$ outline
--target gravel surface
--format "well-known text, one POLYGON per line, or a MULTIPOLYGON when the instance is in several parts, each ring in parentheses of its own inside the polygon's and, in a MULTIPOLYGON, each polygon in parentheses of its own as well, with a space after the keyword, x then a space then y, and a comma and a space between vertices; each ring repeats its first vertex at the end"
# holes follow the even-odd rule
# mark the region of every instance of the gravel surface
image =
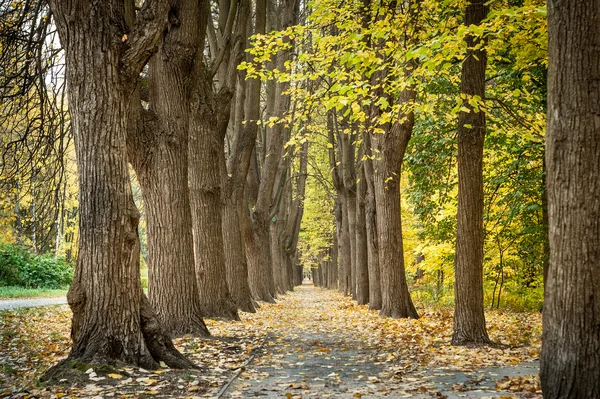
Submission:
POLYGON ((22 299, 0 300, 0 310, 12 309, 17 308, 45 306, 50 305, 58 305, 67 303, 66 297, 60 297, 56 298, 44 298, 22 299))

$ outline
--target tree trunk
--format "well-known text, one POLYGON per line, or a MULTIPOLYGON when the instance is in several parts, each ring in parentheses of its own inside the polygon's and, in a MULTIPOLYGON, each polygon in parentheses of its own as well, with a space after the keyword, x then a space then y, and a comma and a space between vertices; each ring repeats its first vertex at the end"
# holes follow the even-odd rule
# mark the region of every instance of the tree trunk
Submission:
MULTIPOLYGON (((241 228, 245 246, 248 269, 248 280, 253 299, 274 303, 275 295, 273 277, 271 271, 269 241, 268 210, 266 217, 262 211, 255 213, 250 211, 249 207, 244 206, 244 211, 241 217, 241 228)), ((243 139, 239 142, 240 160, 239 174, 243 179, 248 175, 252 164, 258 130, 258 121, 260 117, 260 103, 261 83, 260 79, 250 79, 247 83, 246 114, 246 125, 243 139)), ((266 0, 257 0, 256 5, 254 34, 265 33, 266 19, 266 0)), ((238 191, 240 201, 246 201, 243 192, 238 191)), ((250 186, 246 188, 246 194, 254 188, 250 186)))
POLYGON ((241 311, 253 313, 256 311, 248 283, 248 272, 241 231, 240 226, 240 215, 243 210, 244 204, 239 201, 236 195, 229 196, 231 197, 226 197, 223 209, 223 230, 224 250, 227 275, 227 281, 231 296, 234 303, 241 311))
POLYGON ((365 211, 366 215, 365 221, 366 225, 367 238, 369 293, 369 309, 374 310, 381 310, 382 306, 381 281, 379 262, 379 253, 377 241, 377 226, 375 196, 374 175, 371 146, 371 133, 366 133, 364 141, 367 158, 363 162, 365 181, 367 184, 367 191, 365 211))
POLYGON ((200 303, 202 314, 206 317, 222 318, 232 320, 239 320, 237 307, 233 302, 227 285, 221 212, 221 179, 219 166, 222 161, 223 139, 219 131, 218 108, 229 106, 230 97, 221 100, 213 94, 212 79, 203 75, 209 71, 202 71, 198 81, 198 87, 194 90, 190 104, 192 115, 190 122, 189 151, 190 166, 189 175, 190 201, 192 208, 192 217, 196 266, 196 273, 200 295, 200 303))
MULTIPOLYGON (((366 205, 367 183, 362 165, 359 165, 357 188, 356 205, 355 243, 356 269, 356 298, 359 305, 367 304, 369 301, 369 286, 368 263, 367 233, 366 220, 366 205)), ((359 154, 359 159, 363 159, 364 144, 359 154)))
POLYGON ((343 117, 337 130, 338 142, 340 153, 345 198, 344 205, 344 211, 347 215, 344 220, 347 220, 349 259, 347 274, 349 292, 354 300, 356 297, 357 291, 356 250, 356 225, 357 199, 356 186, 355 157, 354 133, 346 133, 349 129, 347 118, 343 117))
POLYGON ((139 272, 139 239, 137 229, 139 213, 134 204, 128 172, 126 138, 130 126, 131 96, 135 89, 139 73, 158 41, 165 24, 169 1, 148 1, 143 5, 136 23, 129 32, 128 43, 123 44, 122 38, 126 25, 123 10, 101 2, 89 3, 85 7, 74 1, 52 1, 51 6, 68 63, 67 75, 70 107, 76 152, 79 178, 80 245, 78 261, 73 282, 68 293, 68 301, 73 313, 71 336, 74 343, 68 359, 49 371, 44 378, 52 378, 72 360, 87 363, 122 363, 156 369, 161 361, 172 367, 189 367, 193 365, 174 348, 167 332, 163 330, 157 317, 142 290, 139 272))
MULTIPOLYGON (((485 135, 485 113, 469 104, 465 103, 470 112, 460 112, 458 134, 458 206, 455 269, 455 305, 454 326, 452 345, 487 344, 491 343, 486 330, 483 299, 483 217, 484 207, 483 184, 483 154, 485 135)), ((479 39, 468 35, 466 39, 469 48, 461 72, 461 92, 467 95, 469 99, 478 96, 480 102, 485 96, 485 71, 487 58, 485 49, 472 50, 473 46, 482 45, 479 39)), ((465 25, 479 25, 489 12, 484 0, 471 0, 466 10, 465 25)))
MULTIPOLYGON (((238 42, 231 51, 230 61, 229 65, 224 65, 220 70, 225 70, 220 79, 222 88, 233 86, 237 80, 235 101, 230 110, 229 123, 233 136, 230 143, 226 131, 222 132, 225 147, 229 152, 229 158, 225 157, 225 151, 219 152, 223 201, 222 214, 222 227, 227 283, 232 300, 239 309, 246 312, 255 312, 255 304, 253 300, 248 282, 248 269, 241 228, 241 218, 244 211, 245 202, 243 198, 246 173, 240 169, 242 146, 247 140, 246 136, 247 130, 243 128, 244 115, 244 106, 246 99, 246 91, 248 86, 244 80, 243 73, 237 72, 237 66, 242 57, 242 49, 247 47, 250 34, 248 21, 250 10, 250 5, 245 3, 239 5, 238 16, 235 32, 238 42), (236 66, 236 72, 231 68, 236 66)), ((219 16, 221 30, 225 31, 230 12, 223 10, 223 14, 219 16)))
POLYGON ((330 278, 328 282, 328 288, 339 290, 338 283, 338 272, 339 268, 338 263, 338 243, 337 232, 334 232, 333 245, 330 249, 331 259, 332 257, 331 266, 332 272, 330 278))
POLYGON ((336 225, 334 241, 334 244, 337 248, 336 253, 337 251, 337 269, 338 291, 345 293, 346 291, 345 286, 344 267, 344 260, 343 233, 343 220, 342 207, 340 203, 340 199, 339 194, 334 205, 335 225, 336 225))
POLYGON ((304 210, 304 203, 306 186, 308 163, 309 142, 307 139, 302 146, 299 155, 299 165, 297 179, 296 177, 295 191, 292 200, 291 183, 288 201, 290 202, 286 226, 282 236, 282 252, 284 256, 283 263, 284 261, 285 289, 290 291, 294 288, 293 275, 293 267, 294 259, 298 257, 298 251, 297 246, 299 238, 300 228, 304 210))
MULTIPOLYGON (((374 178, 378 240, 379 248, 379 261, 381 277, 382 303, 381 315, 396 318, 419 318, 409 294, 405 273, 400 204, 400 181, 402 160, 411 135, 414 122, 414 116, 412 112, 407 115, 403 115, 404 121, 395 123, 386 129, 385 134, 375 134, 373 138, 373 145, 381 157, 375 164, 374 178)), ((415 92, 407 90, 401 94, 400 103, 404 104, 414 100, 415 92)))
POLYGON ((195 274, 193 238, 188 183, 188 107, 189 91, 185 83, 191 71, 188 65, 198 45, 198 8, 194 1, 181 2, 177 12, 180 16, 180 22, 163 41, 157 55, 150 63, 150 101, 152 112, 146 120, 137 120, 137 129, 132 129, 128 138, 129 158, 137 174, 142 191, 148 232, 149 299, 165 328, 174 336, 189 334, 205 336, 209 333, 201 317, 199 297, 195 274))
POLYGON ((541 361, 541 382, 545 398, 600 398, 600 276, 600 55, 600 1, 582 2, 560 2, 552 0, 548 2, 549 39, 548 100, 548 126, 546 138, 546 154, 550 235, 550 259, 543 316, 543 343, 541 361))
POLYGON ((351 246, 349 228, 349 218, 347 208, 348 208, 347 201, 344 191, 342 191, 338 196, 342 211, 342 215, 341 234, 339 238, 341 246, 340 251, 339 259, 342 266, 343 295, 351 295, 351 287, 352 283, 351 276, 351 246))

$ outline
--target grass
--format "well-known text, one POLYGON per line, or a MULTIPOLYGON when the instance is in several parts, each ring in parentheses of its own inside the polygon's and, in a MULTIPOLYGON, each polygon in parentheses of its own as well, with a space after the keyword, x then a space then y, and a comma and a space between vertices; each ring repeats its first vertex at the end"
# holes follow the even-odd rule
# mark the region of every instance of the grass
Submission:
POLYGON ((65 287, 60 289, 38 288, 26 288, 18 286, 4 286, 0 288, 0 299, 30 298, 41 297, 56 297, 65 296, 69 287, 65 287))

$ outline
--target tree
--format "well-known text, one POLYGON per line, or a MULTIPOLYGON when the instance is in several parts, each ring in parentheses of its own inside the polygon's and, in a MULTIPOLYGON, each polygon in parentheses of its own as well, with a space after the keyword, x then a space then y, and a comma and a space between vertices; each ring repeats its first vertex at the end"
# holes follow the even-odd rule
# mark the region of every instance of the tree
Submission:
MULTIPOLYGON (((376 208, 377 237, 382 298, 381 316, 397 318, 419 318, 412 301, 408 289, 405 270, 400 201, 400 181, 403 158, 414 128, 414 112, 413 107, 416 96, 415 88, 411 85, 410 80, 415 63, 410 61, 400 66, 390 63, 387 67, 374 73, 374 81, 382 87, 374 91, 389 104, 397 102, 396 113, 389 122, 381 123, 371 136, 372 147, 377 156, 374 162, 374 192, 376 208), (384 82, 390 78, 392 65, 401 70, 401 77, 408 81, 394 99, 385 89, 389 89, 384 82)), ((388 18, 395 15, 397 19, 392 18, 393 24, 402 24, 404 43, 412 43, 417 39, 416 22, 418 10, 416 5, 404 12, 391 8, 387 10, 388 18)), ((374 106, 370 114, 373 121, 382 114, 382 106, 374 106)), ((382 43, 378 43, 379 50, 383 49, 382 43)))
MULTIPOLYGON (((249 5, 225 1, 219 3, 218 35, 222 38, 219 49, 212 48, 214 61, 209 65, 205 60, 203 53, 199 53, 195 61, 194 80, 191 95, 190 144, 189 148, 190 168, 189 180, 198 285, 201 295, 201 309, 205 316, 239 320, 236 304, 232 300, 227 282, 227 274, 222 225, 222 177, 224 142, 231 111, 231 104, 237 77, 236 68, 241 56, 241 47, 244 42, 249 5), (218 73, 219 80, 215 86, 214 79, 218 73)), ((213 28, 212 21, 208 21, 210 32, 213 28)), ((204 7, 209 8, 208 2, 204 7)))
POLYGON ((359 164, 358 167, 358 174, 356 186, 357 190, 356 201, 356 223, 355 230, 356 234, 355 241, 356 248, 355 252, 356 262, 356 297, 358 304, 362 305, 369 303, 369 289, 370 287, 369 274, 368 244, 366 206, 367 206, 367 182, 363 164, 365 143, 362 142, 358 155, 359 164))
POLYGON ((546 140, 546 153, 550 234, 550 259, 543 315, 543 342, 541 362, 541 379, 545 398, 600 398, 600 264, 600 163, 599 113, 600 100, 600 1, 582 3, 551 0, 548 4, 549 65, 548 76, 548 124, 546 140))
MULTIPOLYGON (((458 140, 458 206, 455 265, 455 305, 454 326, 452 345, 479 344, 487 344, 491 343, 487 334, 483 306, 483 215, 484 209, 483 186, 483 153, 485 137, 485 113, 480 104, 485 95, 485 71, 487 60, 486 52, 482 45, 482 40, 469 34, 466 38, 468 48, 466 58, 463 63, 461 77, 461 92, 467 96, 466 110, 461 111, 459 115, 458 140)), ((465 26, 481 24, 488 12, 488 7, 484 0, 471 0, 466 9, 465 26)))
POLYGON ((201 14, 197 0, 184 0, 171 9, 172 18, 177 18, 177 22, 163 39, 156 56, 149 63, 149 94, 145 99, 148 103, 147 111, 140 103, 140 99, 136 97, 138 117, 128 137, 128 152, 142 189, 148 236, 149 298, 166 330, 174 336, 180 336, 185 334, 208 335, 208 331, 202 319, 198 286, 196 280, 191 211, 188 184, 188 142, 190 85, 193 60, 197 53, 202 54, 203 32, 207 23, 199 23, 209 17, 205 13, 201 14))
POLYGON ((377 224, 374 181, 373 158, 370 135, 366 134, 364 139, 365 151, 365 159, 362 166, 364 170, 364 174, 367 185, 366 203, 365 208, 366 217, 365 217, 367 237, 368 267, 369 293, 369 308, 375 310, 380 310, 382 305, 381 290, 381 280, 379 264, 379 256, 377 240, 377 224))
POLYGON ((139 213, 134 204, 130 183, 127 160, 126 141, 132 109, 132 96, 137 85, 140 72, 154 51, 166 26, 170 2, 148 0, 141 8, 133 25, 127 25, 125 6, 123 1, 103 2, 51 1, 50 5, 66 55, 68 65, 67 74, 69 100, 77 157, 80 193, 80 237, 79 256, 74 279, 67 298, 73 312, 72 331, 73 346, 67 361, 50 370, 45 377, 51 377, 71 360, 89 363, 108 363, 119 362, 149 368, 157 368, 160 360, 172 367, 193 367, 175 348, 168 334, 164 331, 142 289, 139 274, 139 240, 137 228, 139 213))
MULTIPOLYGON (((384 133, 374 134, 372 139, 373 147, 379 156, 374 165, 374 180, 376 209, 377 235, 382 297, 381 315, 396 318, 419 318, 409 294, 405 273, 400 204, 400 180, 402 160, 411 135, 414 122, 414 113, 410 113, 399 116, 400 120, 384 128, 384 133)), ((407 104, 414 100, 416 93, 412 90, 406 89, 400 98, 399 104, 407 104)))
MULTIPOLYGON (((248 209, 244 195, 244 190, 237 189, 238 201, 244 201, 243 211, 240 215, 241 230, 246 251, 246 257, 248 265, 248 280, 253 299, 268 302, 274 302, 275 291, 273 277, 271 272, 268 227, 268 210, 264 209, 265 204, 270 206, 270 203, 262 202, 261 209, 251 206, 252 214, 248 209)), ((261 79, 254 78, 249 80, 246 86, 247 92, 245 108, 245 115, 246 125, 243 139, 238 142, 240 149, 240 164, 238 173, 239 177, 253 183, 245 186, 246 194, 252 197, 257 197, 256 169, 254 160, 256 156, 255 145, 258 131, 260 115, 260 105, 261 79)), ((266 0, 257 0, 255 8, 255 14, 254 34, 264 34, 266 27, 266 18, 267 4, 266 0)), ((270 202, 272 189, 271 185, 268 197, 270 202)))

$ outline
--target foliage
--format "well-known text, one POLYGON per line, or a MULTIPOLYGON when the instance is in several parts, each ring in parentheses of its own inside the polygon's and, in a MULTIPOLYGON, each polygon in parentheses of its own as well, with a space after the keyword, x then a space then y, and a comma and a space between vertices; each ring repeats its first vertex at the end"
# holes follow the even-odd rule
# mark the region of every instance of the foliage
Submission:
MULTIPOLYGON (((463 21, 465 2, 421 2, 393 11, 387 2, 348 1, 342 4, 329 0, 308 2, 309 15, 305 24, 256 36, 249 51, 255 59, 242 65, 250 77, 291 82, 290 94, 322 118, 329 109, 350 120, 363 132, 378 133, 385 124, 398 118, 403 112, 414 111, 417 123, 406 156, 406 171, 409 179, 403 181, 402 217, 407 272, 413 279, 413 292, 436 301, 452 304, 453 266, 457 202, 457 116, 467 103, 486 112, 488 129, 485 147, 484 183, 485 187, 485 261, 486 299, 490 306, 525 306, 530 309, 539 307, 542 269, 547 256, 544 195, 543 141, 544 137, 547 54, 547 32, 545 4, 538 0, 492 2, 488 18, 479 26, 464 26, 463 21), (469 98, 460 92, 460 69, 466 53, 466 35, 484 38, 477 46, 485 46, 488 56, 486 98, 469 98), (285 70, 270 69, 277 53, 289 47, 291 42, 301 43, 298 56, 286 64, 285 70), (401 105, 395 101, 403 90, 410 87, 418 93, 415 102, 401 105), (532 300, 518 301, 523 292, 530 292, 532 300), (424 255, 424 261, 416 266, 416 255, 424 255)), ((309 177, 307 189, 307 215, 303 222, 301 245, 307 255, 303 258, 307 264, 317 264, 319 257, 326 256, 321 249, 332 245, 331 239, 315 230, 310 202, 317 201, 316 208, 326 209, 312 188, 314 177, 309 177)), ((327 169, 327 154, 321 150, 312 156, 321 172, 327 169)), ((325 125, 307 133, 315 142, 327 130, 325 125)))
POLYGON ((7 286, 20 286, 28 288, 60 288, 70 284, 73 277, 73 267, 63 259, 49 255, 35 255, 18 246, 10 245, 5 245, 0 247, 0 285, 7 286))

